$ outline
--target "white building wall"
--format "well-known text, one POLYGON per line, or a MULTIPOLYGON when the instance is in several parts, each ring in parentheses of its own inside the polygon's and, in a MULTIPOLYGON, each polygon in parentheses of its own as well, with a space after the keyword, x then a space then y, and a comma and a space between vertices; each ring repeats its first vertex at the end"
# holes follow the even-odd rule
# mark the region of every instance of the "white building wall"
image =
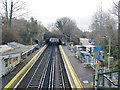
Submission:
POLYGON ((5 61, 2 60, 2 75, 6 75, 5 74, 7 71, 7 67, 5 67, 5 61))
POLYGON ((20 59, 21 59, 20 54, 10 55, 8 59, 8 56, 3 56, 4 58, 5 58, 4 60, 0 60, 0 65, 1 65, 2 69, 0 69, 1 72, 1 74, 0 74, 2 76, 10 72, 16 65, 20 63, 20 59), (15 58, 17 59, 14 61, 15 58), (4 57, 7 57, 7 58, 4 57), (11 56, 13 56, 11 57, 11 56), (5 59, 7 59, 5 60, 5 59), (6 65, 6 64, 8 64, 6 65), (14 56, 15 56, 15 57, 14 56), (10 58, 11 58, 11 59, 10 58))

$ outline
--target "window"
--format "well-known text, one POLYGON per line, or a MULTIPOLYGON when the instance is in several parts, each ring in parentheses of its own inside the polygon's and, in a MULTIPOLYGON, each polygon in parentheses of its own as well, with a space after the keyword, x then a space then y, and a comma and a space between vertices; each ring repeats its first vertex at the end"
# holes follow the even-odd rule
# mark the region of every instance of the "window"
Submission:
POLYGON ((5 67, 8 67, 8 59, 5 59, 5 67))
POLYGON ((11 60, 9 60, 9 64, 11 64, 11 60))
POLYGON ((18 57, 16 57, 16 63, 18 63, 18 57))

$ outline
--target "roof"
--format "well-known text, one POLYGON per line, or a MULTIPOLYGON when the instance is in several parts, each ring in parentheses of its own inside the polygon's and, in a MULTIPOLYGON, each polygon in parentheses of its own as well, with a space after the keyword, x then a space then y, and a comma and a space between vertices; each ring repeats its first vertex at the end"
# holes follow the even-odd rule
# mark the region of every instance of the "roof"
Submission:
POLYGON ((75 45, 75 47, 86 47, 83 45, 75 45))
POLYGON ((7 45, 0 45, 0 54, 2 54, 11 50, 13 49, 7 45))
POLYGON ((10 42, 12 43, 7 43, 9 44, 5 46, 12 48, 11 49, 10 51, 3 52, 2 56, 3 55, 5 55, 19 53, 26 53, 31 50, 35 47, 37 46, 35 45, 25 45, 15 42, 10 42))

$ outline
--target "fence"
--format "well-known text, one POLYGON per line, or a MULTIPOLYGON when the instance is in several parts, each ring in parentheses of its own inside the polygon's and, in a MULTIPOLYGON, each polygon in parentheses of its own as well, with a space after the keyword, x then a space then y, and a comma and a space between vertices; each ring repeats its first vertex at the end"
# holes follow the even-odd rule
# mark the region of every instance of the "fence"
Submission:
POLYGON ((91 56, 87 56, 89 55, 85 56, 84 63, 85 64, 89 64, 95 71, 96 69, 96 64, 98 64, 97 67, 98 65, 98 69, 100 69, 100 61, 99 61, 93 57, 91 56))
MULTIPOLYGON (((116 71, 109 72, 98 74, 97 82, 97 86, 96 87, 99 88, 119 88, 120 90, 120 70, 116 71)), ((95 76, 94 74, 93 81, 93 87, 95 87, 95 80, 95 76)))

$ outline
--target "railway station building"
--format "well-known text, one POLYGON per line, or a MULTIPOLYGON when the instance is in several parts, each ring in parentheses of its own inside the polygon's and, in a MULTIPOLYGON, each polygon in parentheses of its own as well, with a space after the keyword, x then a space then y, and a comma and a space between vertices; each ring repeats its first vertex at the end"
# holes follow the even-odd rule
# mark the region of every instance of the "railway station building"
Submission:
POLYGON ((28 46, 18 43, 14 42, 10 42, 12 43, 9 43, 5 45, 0 45, 0 77, 4 76, 5 75, 10 72, 16 68, 16 64, 17 65, 24 59, 33 52, 35 48, 37 45, 38 44, 34 45, 28 45, 28 46))

